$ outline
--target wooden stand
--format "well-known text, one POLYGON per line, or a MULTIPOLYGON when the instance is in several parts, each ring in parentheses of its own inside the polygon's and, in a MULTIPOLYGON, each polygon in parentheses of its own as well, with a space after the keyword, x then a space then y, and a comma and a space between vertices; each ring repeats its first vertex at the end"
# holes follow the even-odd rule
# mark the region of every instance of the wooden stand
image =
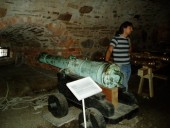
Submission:
POLYGON ((153 85, 153 77, 152 68, 146 67, 144 66, 140 69, 138 69, 138 76, 142 77, 140 79, 140 81, 138 90, 138 94, 141 94, 142 92, 143 86, 144 78, 147 79, 148 79, 149 83, 149 96, 152 97, 154 96, 153 85))
POLYGON ((100 87, 102 88, 102 92, 106 95, 106 99, 112 103, 114 105, 115 109, 118 107, 118 88, 117 87, 111 88, 100 87))

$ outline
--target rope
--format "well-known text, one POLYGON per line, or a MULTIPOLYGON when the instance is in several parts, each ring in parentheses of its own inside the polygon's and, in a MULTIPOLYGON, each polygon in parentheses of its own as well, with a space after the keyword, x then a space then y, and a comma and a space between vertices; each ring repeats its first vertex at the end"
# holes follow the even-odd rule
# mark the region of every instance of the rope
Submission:
POLYGON ((8 98, 9 90, 9 86, 7 82, 7 91, 5 97, 0 98, 0 110, 3 111, 7 110, 8 109, 21 109, 29 107, 33 107, 36 110, 43 107, 48 105, 47 100, 48 102, 48 96, 51 95, 52 95, 52 93, 44 94, 34 97, 29 96, 21 97, 16 97, 9 99, 8 98))

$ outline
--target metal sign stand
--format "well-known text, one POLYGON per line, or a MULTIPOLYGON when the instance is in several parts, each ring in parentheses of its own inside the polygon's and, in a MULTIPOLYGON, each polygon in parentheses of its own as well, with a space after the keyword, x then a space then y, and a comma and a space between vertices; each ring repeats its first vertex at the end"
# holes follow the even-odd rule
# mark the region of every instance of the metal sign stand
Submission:
POLYGON ((91 79, 93 78, 87 77, 85 78, 84 78, 71 82, 70 82, 66 84, 67 86, 70 90, 75 96, 79 101, 82 100, 83 113, 84 121, 84 127, 87 128, 86 120, 85 105, 84 99, 96 94, 102 91, 102 89, 91 79))
POLYGON ((85 103, 83 98, 82 101, 83 111, 84 123, 84 127, 87 128, 86 119, 85 107, 85 103))

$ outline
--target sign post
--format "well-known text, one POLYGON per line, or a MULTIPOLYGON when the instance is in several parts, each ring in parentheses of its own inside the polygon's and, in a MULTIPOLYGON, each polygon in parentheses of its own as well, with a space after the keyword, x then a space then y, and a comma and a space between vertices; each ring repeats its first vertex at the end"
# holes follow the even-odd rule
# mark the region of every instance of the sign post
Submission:
POLYGON ((93 81, 91 77, 85 77, 87 78, 83 78, 72 82, 70 82, 66 84, 67 86, 70 90, 75 96, 79 101, 82 100, 83 113, 84 121, 84 127, 87 128, 86 121, 85 106, 85 104, 84 99, 96 94, 102 91, 102 89, 93 81))
POLYGON ((87 128, 86 119, 85 107, 85 103, 83 98, 82 101, 83 111, 84 123, 84 127, 87 128))

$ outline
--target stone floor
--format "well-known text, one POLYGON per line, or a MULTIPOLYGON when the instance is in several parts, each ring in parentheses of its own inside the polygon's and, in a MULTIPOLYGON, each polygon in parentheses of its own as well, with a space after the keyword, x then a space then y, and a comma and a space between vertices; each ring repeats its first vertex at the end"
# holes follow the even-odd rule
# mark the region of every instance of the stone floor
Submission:
MULTIPOLYGON (((169 128, 170 124, 170 105, 169 101, 170 93, 169 79, 167 81, 155 78, 154 79, 154 89, 155 95, 153 98, 149 98, 147 94, 148 94, 148 84, 146 80, 144 83, 144 91, 143 89, 144 94, 141 96, 137 95, 137 91, 139 82, 139 78, 134 70, 130 79, 129 86, 130 91, 134 93, 134 94, 138 100, 140 109, 138 114, 133 118, 129 120, 125 119, 117 124, 107 124, 107 128, 169 128)), ((14 65, 8 65, 4 66, 0 66, 0 99, 4 98, 8 99, 16 97, 32 97, 34 98, 41 95, 45 95, 52 91, 52 93, 56 89, 56 85, 57 81, 56 72, 53 72, 35 68, 29 66, 23 65, 18 66, 14 65)), ((36 106, 35 104, 31 106, 26 104, 19 104, 19 106, 9 107, 2 111, 1 108, 0 115, 0 128, 54 128, 54 126, 43 118, 43 112, 47 111, 46 100, 40 106, 36 106)), ((78 128, 77 120, 67 123, 60 128, 78 128)), ((168 77, 169 78, 169 74, 168 69, 165 69, 165 72, 168 77)))

